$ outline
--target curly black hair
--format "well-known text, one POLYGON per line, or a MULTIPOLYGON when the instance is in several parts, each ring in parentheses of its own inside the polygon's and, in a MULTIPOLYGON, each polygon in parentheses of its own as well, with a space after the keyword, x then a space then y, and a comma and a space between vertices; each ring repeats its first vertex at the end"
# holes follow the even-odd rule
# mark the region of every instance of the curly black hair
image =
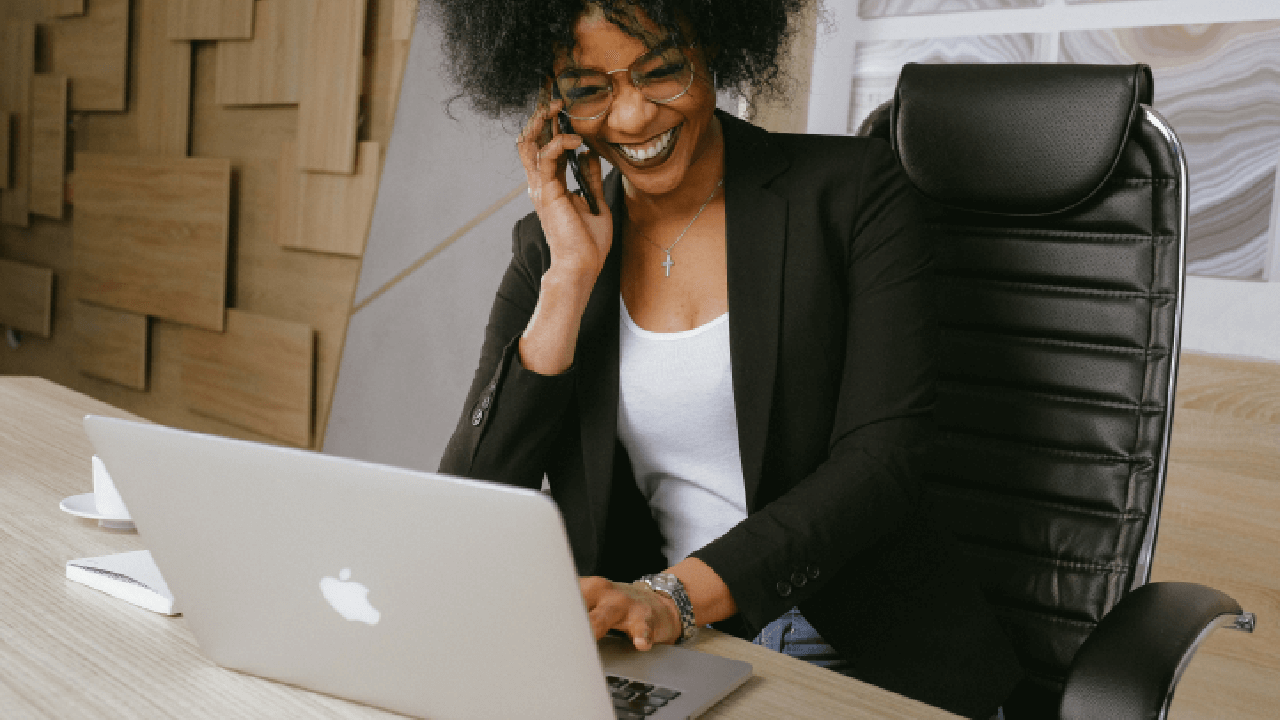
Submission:
POLYGON ((778 93, 785 79, 779 67, 779 50, 793 29, 792 19, 810 0, 419 0, 422 13, 434 19, 442 30, 444 47, 453 81, 477 112, 499 119, 511 119, 527 113, 536 102, 557 50, 571 51, 574 46, 573 26, 590 6, 597 6, 609 21, 650 45, 661 38, 652 38, 638 19, 640 12, 680 44, 699 43, 706 51, 708 65, 720 88, 750 89, 761 96, 778 93))

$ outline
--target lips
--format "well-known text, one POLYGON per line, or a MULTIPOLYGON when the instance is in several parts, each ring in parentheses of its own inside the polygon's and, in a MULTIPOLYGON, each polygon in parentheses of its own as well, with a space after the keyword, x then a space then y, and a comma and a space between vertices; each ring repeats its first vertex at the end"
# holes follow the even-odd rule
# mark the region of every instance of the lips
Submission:
POLYGON ((640 168, 651 167, 662 163, 669 157, 676 143, 681 125, 678 125, 642 143, 628 144, 611 143, 621 157, 631 165, 640 168))

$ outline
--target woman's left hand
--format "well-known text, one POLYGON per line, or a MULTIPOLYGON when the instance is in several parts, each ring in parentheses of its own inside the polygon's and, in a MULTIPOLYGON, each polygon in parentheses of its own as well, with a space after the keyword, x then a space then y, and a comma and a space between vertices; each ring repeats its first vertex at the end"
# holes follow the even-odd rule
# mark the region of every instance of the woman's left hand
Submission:
POLYGON ((647 650, 657 643, 674 644, 683 633, 678 608, 671 599, 646 587, 634 584, 616 583, 602 577, 580 577, 580 587, 588 612, 593 633, 597 641, 613 628, 625 632, 638 650, 647 650))

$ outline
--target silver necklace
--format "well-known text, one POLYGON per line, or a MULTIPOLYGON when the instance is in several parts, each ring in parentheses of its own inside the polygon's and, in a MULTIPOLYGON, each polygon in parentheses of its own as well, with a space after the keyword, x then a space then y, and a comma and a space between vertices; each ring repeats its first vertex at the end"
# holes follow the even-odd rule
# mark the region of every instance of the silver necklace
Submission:
POLYGON ((724 181, 722 177, 697 212, 673 242, 665 248, 654 241, 636 225, 632 222, 632 227, 647 241, 665 253, 666 259, 662 264, 665 269, 665 277, 669 277, 671 269, 674 265, 671 255, 672 249, 678 244, 712 200, 724 181))

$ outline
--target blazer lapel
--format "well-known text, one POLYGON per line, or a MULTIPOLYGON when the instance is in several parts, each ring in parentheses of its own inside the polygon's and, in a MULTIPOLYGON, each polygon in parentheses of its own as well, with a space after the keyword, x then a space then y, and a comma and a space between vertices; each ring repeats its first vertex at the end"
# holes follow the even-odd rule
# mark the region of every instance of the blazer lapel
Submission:
POLYGON ((770 141, 767 132, 719 112, 725 140, 725 192, 731 363, 739 442, 748 511, 755 510, 754 501, 761 479, 777 363, 783 270, 786 242, 787 200, 766 188, 767 183, 788 167, 788 161, 770 141))
POLYGON ((583 314, 575 363, 578 369, 577 396, 585 476, 597 549, 604 546, 605 524, 609 504, 616 437, 619 383, 620 247, 626 212, 619 173, 615 170, 604 180, 605 200, 613 215, 614 240, 583 314))

